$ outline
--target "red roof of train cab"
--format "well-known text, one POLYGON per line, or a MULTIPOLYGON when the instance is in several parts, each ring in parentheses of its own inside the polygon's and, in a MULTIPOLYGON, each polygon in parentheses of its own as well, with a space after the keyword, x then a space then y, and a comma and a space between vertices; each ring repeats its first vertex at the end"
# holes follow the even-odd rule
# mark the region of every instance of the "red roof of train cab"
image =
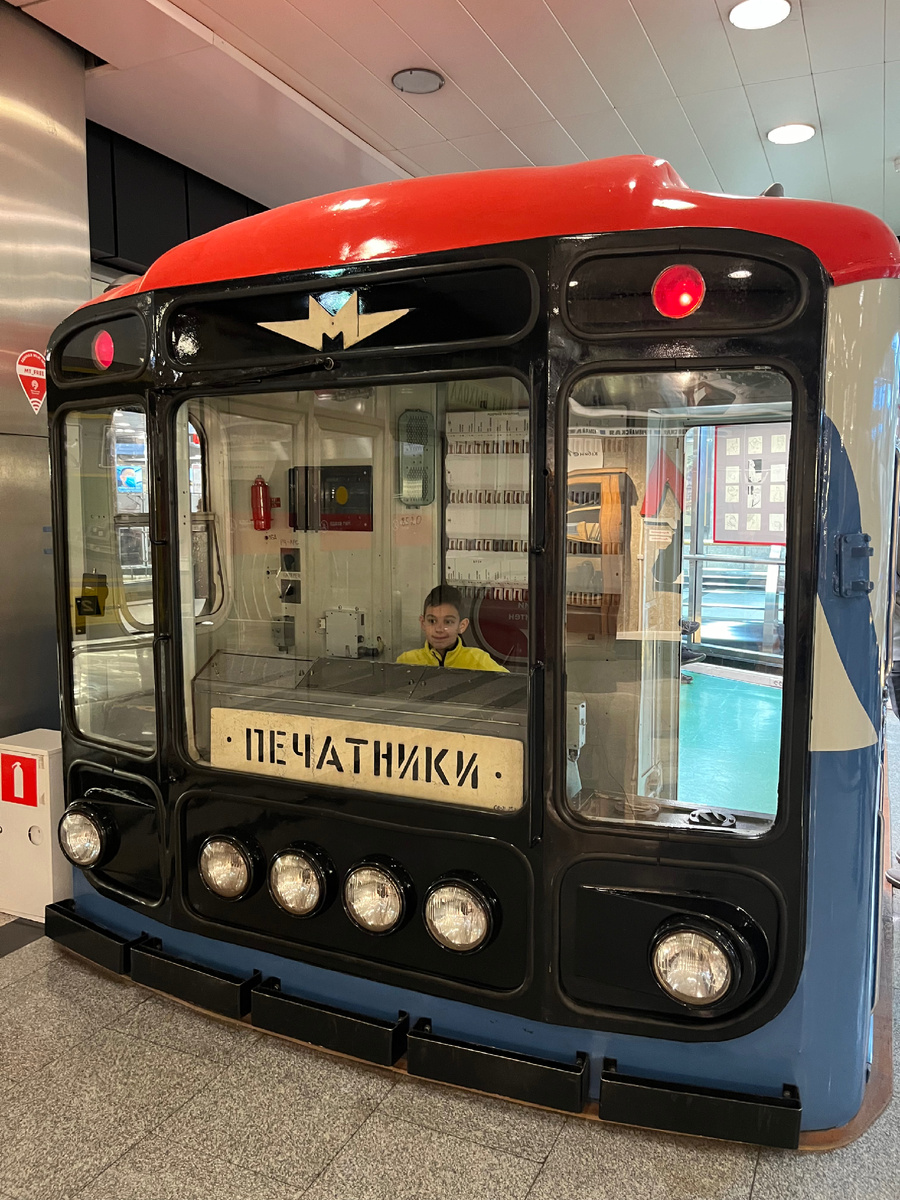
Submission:
POLYGON ((836 284, 900 275, 900 243, 885 222, 863 210, 823 202, 769 197, 740 197, 691 191, 665 160, 634 155, 556 167, 518 168, 399 180, 302 200, 219 228, 176 247, 161 256, 140 279, 105 294, 100 300, 144 291, 402 257, 539 237, 678 227, 738 228, 780 237, 804 245, 818 257, 836 284))

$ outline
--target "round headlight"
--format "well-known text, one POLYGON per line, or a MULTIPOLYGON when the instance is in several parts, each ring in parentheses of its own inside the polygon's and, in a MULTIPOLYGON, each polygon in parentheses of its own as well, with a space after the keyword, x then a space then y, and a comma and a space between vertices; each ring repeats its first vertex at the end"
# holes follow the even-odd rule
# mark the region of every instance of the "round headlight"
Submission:
POLYGON ((237 899, 246 893, 250 885, 252 877, 252 865, 249 851, 234 840, 219 837, 208 839, 201 849, 199 860, 199 870, 204 883, 215 894, 225 899, 237 899))
POLYGON ((395 872, 382 865, 361 864, 350 871, 344 882, 343 895, 345 909, 356 925, 370 933, 387 933, 397 927, 405 914, 406 906, 405 888, 395 872))
POLYGON ((695 1006, 710 1005, 722 999, 730 989, 735 976, 735 968, 731 957, 717 939, 699 930, 682 928, 662 935, 653 947, 651 959, 653 971, 658 982, 665 992, 677 1000, 695 1006))
POLYGON ((427 929, 436 942, 445 948, 457 951, 472 951, 483 945, 490 936, 492 925, 491 907, 487 897, 471 885, 455 879, 436 883, 426 896, 424 914, 427 929))
POLYGON ((90 809, 72 808, 64 813, 59 825, 58 834, 61 847, 68 860, 75 865, 82 868, 89 868, 95 866, 103 855, 106 844, 106 837, 103 825, 99 818, 90 809))
POLYGON ((300 916, 311 916, 320 908, 325 898, 326 885, 325 870, 314 853, 297 849, 288 849, 276 855, 269 869, 269 888, 272 896, 278 905, 291 915, 300 916))

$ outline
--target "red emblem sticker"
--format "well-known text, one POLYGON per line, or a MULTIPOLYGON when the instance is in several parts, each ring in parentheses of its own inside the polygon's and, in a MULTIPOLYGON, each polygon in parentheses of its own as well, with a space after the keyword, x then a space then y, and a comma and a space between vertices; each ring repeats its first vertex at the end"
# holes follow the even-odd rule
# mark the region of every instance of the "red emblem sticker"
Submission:
POLYGON ((37 759, 28 756, 2 752, 0 756, 0 801, 38 807, 37 771, 37 759))
POLYGON ((16 371, 21 385, 36 415, 40 410, 46 397, 46 365, 43 353, 33 350, 27 350, 20 354, 16 363, 16 371))

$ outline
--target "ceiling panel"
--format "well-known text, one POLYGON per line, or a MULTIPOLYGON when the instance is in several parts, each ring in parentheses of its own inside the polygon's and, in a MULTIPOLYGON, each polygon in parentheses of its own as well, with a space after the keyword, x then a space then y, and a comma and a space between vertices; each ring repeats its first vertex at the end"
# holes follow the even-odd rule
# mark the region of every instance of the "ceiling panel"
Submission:
POLYGON ((815 86, 822 123, 822 137, 834 201, 881 212, 883 202, 884 175, 883 166, 884 124, 884 68, 881 64, 815 75, 815 86))
POLYGON ((724 191, 733 194, 756 196, 773 182, 770 168, 745 91, 739 87, 713 93, 682 97, 683 107, 724 191))
MULTIPOLYGON (((403 31, 386 12, 371 0, 344 0, 338 5, 332 0, 291 0, 304 15, 380 79, 383 84, 389 84, 396 71, 411 67, 427 67, 444 74, 444 66, 437 62, 403 31)), ((404 92, 400 98, 446 138, 452 138, 494 131, 495 125, 456 85, 452 79, 437 94, 418 96, 404 92)))
POLYGON ((532 165, 530 159, 525 155, 501 131, 456 140, 453 144, 467 156, 478 168, 487 169, 524 166, 532 165))
POLYGON ((410 158, 430 176, 476 170, 476 164, 456 146, 447 141, 443 141, 431 145, 415 147, 407 152, 410 158))
POLYGON ((432 143, 439 138, 438 132, 404 102, 396 90, 376 77, 286 0, 270 0, 249 7, 245 0, 206 0, 207 6, 238 26, 252 29, 254 38, 347 109, 363 114, 366 122, 396 148, 432 143))
POLYGON ((885 0, 885 34, 884 55, 886 63, 900 60, 900 0, 885 0))
POLYGON ((611 108, 610 103, 591 71, 543 0, 461 0, 467 10, 536 93, 555 117, 606 112, 611 108))
POLYGON ((832 199, 821 134, 821 125, 812 78, 806 76, 750 85, 745 88, 765 153, 771 168, 773 181, 783 183, 787 196, 827 200, 832 199), (808 142, 792 146, 779 146, 768 141, 766 135, 773 127, 786 123, 810 123, 818 130, 817 136, 808 142))
POLYGON ((378 0, 380 4, 441 67, 442 71, 500 128, 515 123, 537 123, 551 119, 552 114, 465 9, 455 0, 378 0))
POLYGON ((674 97, 667 103, 630 103, 620 107, 620 114, 645 154, 666 158, 689 186, 706 191, 722 191, 721 186, 678 99, 674 97))
POLYGON ((568 118, 562 123, 570 135, 588 159, 594 159, 642 152, 641 147, 618 113, 612 110, 608 113, 600 115, 592 114, 568 118))
POLYGON ((742 30, 732 25, 727 16, 735 4, 735 0, 716 0, 723 27, 742 81, 747 84, 807 75, 810 71, 809 57, 803 19, 799 5, 794 3, 790 16, 778 26, 762 30, 742 30))
POLYGON ((325 178, 364 183, 380 171, 389 177, 528 164, 554 164, 639 151, 669 159, 689 185, 752 195, 776 179, 794 196, 840 199, 897 217, 899 175, 884 163, 900 155, 900 133, 889 105, 900 103, 894 71, 882 76, 883 61, 900 63, 900 0, 795 0, 789 19, 768 31, 739 31, 726 19, 734 0, 46 0, 24 6, 119 67, 126 78, 112 83, 113 68, 90 73, 89 92, 115 129, 148 129, 144 140, 164 153, 201 155, 197 137, 183 125, 195 116, 191 101, 176 110, 160 89, 176 78, 178 95, 194 95, 176 62, 211 47, 234 64, 229 93, 213 111, 200 105, 211 175, 250 195, 285 196, 325 178), (442 72, 446 86, 431 96, 400 95, 389 83, 395 71, 419 64, 442 72), (764 139, 769 128, 791 121, 810 121, 819 135, 806 145, 777 148, 764 139), (289 111, 309 133, 313 152, 307 172, 284 160, 282 121, 296 162, 305 162, 304 138, 289 126, 289 111), (278 137, 243 114, 267 112, 260 89, 272 91, 270 122, 278 137), (163 71, 137 76, 150 60, 171 64, 171 75, 163 71), (233 114, 252 147, 235 143, 233 114))
POLYGON ((269 206, 352 186, 396 178, 402 173, 326 124, 286 89, 279 90, 216 46, 120 71, 105 68, 89 74, 86 87, 88 117, 269 206), (221 138, 221 129, 228 128, 229 138, 221 138))
POLYGON ((187 28, 194 24, 186 18, 178 21, 142 0, 93 0, 86 5, 80 0, 44 0, 29 5, 27 13, 113 66, 124 68, 200 48, 212 41, 212 35, 202 29, 187 28))
POLYGON ((658 0, 632 0, 632 4, 655 51, 678 96, 729 89, 739 85, 741 80, 714 0, 681 0, 677 3, 662 3, 658 0))
POLYGON ((880 64, 884 61, 884 40, 885 0, 852 0, 846 3, 819 3, 812 0, 802 7, 811 67, 814 74, 861 66, 880 64))
POLYGON ((586 3, 582 0, 546 0, 547 5, 564 27, 613 105, 618 109, 628 102, 641 104, 654 99, 668 100, 673 94, 673 89, 635 12, 628 0, 605 0, 601 3, 586 3))
POLYGON ((267 48, 258 43, 250 34, 234 25, 218 13, 214 12, 204 0, 179 0, 180 8, 211 30, 224 45, 232 47, 258 64, 301 96, 327 113, 335 120, 371 145, 378 152, 392 155, 395 148, 383 136, 367 125, 363 118, 338 103, 267 48))
POLYGON ((514 144, 537 166, 555 166, 585 160, 586 156, 558 122, 552 121, 523 127, 509 127, 505 132, 514 144))
POLYGON ((884 218, 894 230, 900 229, 900 172, 895 168, 893 160, 900 155, 900 61, 893 61, 885 66, 884 190, 885 204, 884 218))

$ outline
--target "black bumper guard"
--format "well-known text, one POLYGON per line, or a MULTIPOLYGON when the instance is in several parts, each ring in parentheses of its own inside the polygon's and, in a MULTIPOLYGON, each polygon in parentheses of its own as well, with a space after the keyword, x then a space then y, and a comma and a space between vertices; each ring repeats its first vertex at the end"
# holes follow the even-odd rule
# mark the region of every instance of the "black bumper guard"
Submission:
POLYGON ((393 1066, 406 1052, 409 1015, 401 1011, 394 1022, 359 1015, 283 994, 280 989, 280 981, 270 977, 252 991, 251 1023, 255 1027, 384 1066, 393 1066))
POLYGON ((144 939, 126 939, 100 927, 74 911, 74 901, 67 900, 46 906, 45 914, 45 935, 59 945, 113 973, 127 976, 130 972, 132 947, 144 939))
MULTIPOLYGON (((258 971, 247 977, 230 975, 163 953, 160 941, 145 936, 129 940, 100 927, 75 911, 73 900, 46 906, 45 934, 60 945, 110 971, 210 1011, 238 1020, 250 1012, 252 1026, 383 1066, 393 1066, 406 1052, 409 1075, 523 1101, 562 1112, 582 1113, 588 1102, 590 1058, 579 1052, 572 1063, 545 1060, 436 1036, 428 1019, 420 1019, 411 1031, 406 1012, 392 1022, 340 1010, 281 993, 279 979, 263 979, 258 971)), ((615 1060, 605 1059, 601 1076, 599 1118, 608 1122, 789 1149, 798 1148, 802 1110, 798 1089, 785 1084, 781 1098, 711 1089, 620 1074, 615 1060)))
POLYGON ((221 972, 163 953, 159 939, 148 939, 133 946, 131 953, 131 977, 134 982, 168 994, 196 1006, 239 1021, 250 1011, 252 988, 263 979, 259 971, 243 977, 221 972))
POLYGON ((601 1076, 599 1115, 601 1120, 667 1131, 796 1150, 799 1144, 802 1109, 798 1088, 784 1084, 782 1097, 768 1097, 653 1080, 618 1074, 616 1060, 606 1059, 601 1076))
POLYGON ((574 1064, 544 1060, 439 1037, 432 1033, 430 1022, 424 1019, 417 1022, 408 1037, 407 1068, 409 1074, 572 1113, 581 1113, 587 1103, 590 1063, 587 1055, 578 1053, 574 1064))

